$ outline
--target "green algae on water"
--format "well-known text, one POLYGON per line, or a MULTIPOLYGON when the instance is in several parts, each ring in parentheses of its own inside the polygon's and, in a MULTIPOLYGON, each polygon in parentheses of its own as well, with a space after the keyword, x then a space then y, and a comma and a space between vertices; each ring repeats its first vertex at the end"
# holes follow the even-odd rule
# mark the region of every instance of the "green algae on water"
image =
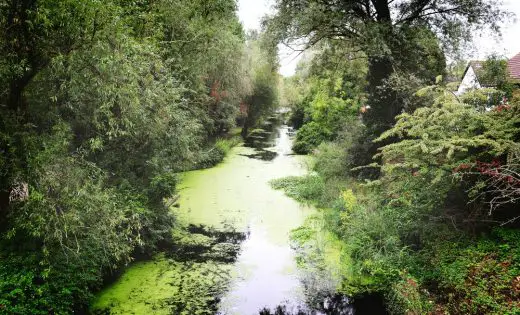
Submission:
POLYGON ((136 263, 126 270, 118 281, 100 293, 91 308, 92 314, 214 314, 220 297, 229 280, 230 267, 226 265, 212 262, 192 263, 179 262, 160 256, 151 261, 136 263))
POLYGON ((267 148, 278 154, 273 161, 256 157, 258 150, 243 146, 234 147, 227 158, 220 164, 212 168, 184 173, 179 188, 178 206, 170 208, 176 216, 178 227, 172 232, 175 246, 169 251, 170 256, 157 257, 154 261, 136 264, 128 269, 119 281, 99 294, 92 307, 97 313, 122 314, 212 314, 220 312, 227 314, 256 314, 263 306, 274 306, 286 300, 296 304, 302 302, 301 285, 297 278, 295 258, 290 246, 289 232, 303 223, 306 217, 313 213, 314 209, 302 205, 270 187, 269 181, 277 177, 303 175, 307 173, 306 158, 290 155, 290 140, 286 132, 281 132, 275 148, 267 148))
POLYGON ((159 255, 150 261, 136 263, 127 269, 118 281, 100 293, 91 308, 93 314, 214 314, 217 310, 218 303, 230 280, 231 263, 235 260, 239 250, 239 243, 245 239, 244 234, 229 230, 218 231, 201 225, 191 225, 179 226, 172 232, 175 245, 167 255, 159 255))
POLYGON ((317 305, 325 299, 335 295, 341 289, 342 275, 345 271, 346 265, 342 254, 343 250, 343 243, 332 233, 325 228, 326 222, 324 216, 325 208, 313 215, 308 217, 303 225, 291 232, 292 247, 296 252, 296 260, 300 274, 300 278, 305 285, 306 289, 306 298, 311 305, 317 305))

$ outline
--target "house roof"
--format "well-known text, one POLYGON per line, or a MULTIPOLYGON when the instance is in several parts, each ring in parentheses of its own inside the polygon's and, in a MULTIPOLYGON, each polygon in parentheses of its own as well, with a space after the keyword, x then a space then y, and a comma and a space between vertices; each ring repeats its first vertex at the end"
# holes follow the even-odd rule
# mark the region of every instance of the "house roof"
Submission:
POLYGON ((473 70, 475 74, 478 81, 482 87, 492 87, 496 86, 496 82, 490 82, 485 80, 484 77, 483 64, 484 66, 485 61, 478 60, 474 60, 469 62, 464 73, 463 78, 465 77, 470 67, 474 69, 473 70))
POLYGON ((520 80, 520 53, 519 53, 508 61, 508 70, 510 77, 514 80, 520 80))
POLYGON ((485 62, 486 61, 474 60, 472 61, 470 61, 468 66, 469 66, 473 67, 474 71, 478 74, 479 71, 480 73, 482 69, 485 62))
MULTIPOLYGON (((497 83, 485 79, 484 71, 483 67, 485 63, 485 61, 478 60, 474 60, 469 62, 466 68, 464 73, 463 78, 465 77, 470 67, 472 68, 478 81, 482 87, 495 87, 497 83)), ((507 69, 510 77, 513 82, 520 83, 520 53, 511 58, 507 63, 507 69)))

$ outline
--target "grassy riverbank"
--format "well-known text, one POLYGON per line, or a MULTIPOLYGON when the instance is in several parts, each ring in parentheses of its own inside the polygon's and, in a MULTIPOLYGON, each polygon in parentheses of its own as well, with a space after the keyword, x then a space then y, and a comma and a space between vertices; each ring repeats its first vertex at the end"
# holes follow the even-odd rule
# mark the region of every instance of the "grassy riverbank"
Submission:
POLYGON ((211 142, 211 145, 202 151, 193 164, 190 169, 192 170, 209 168, 217 165, 222 162, 229 153, 232 148, 242 143, 243 140, 240 134, 240 128, 235 128, 228 133, 228 134, 218 138, 211 142))
MULTIPOLYGON (((297 200, 313 204, 321 209, 325 230, 340 242, 341 280, 338 290, 348 296, 358 297, 375 294, 384 297, 387 310, 393 314, 520 314, 520 216, 520 96, 517 84, 508 78, 507 61, 493 56, 482 62, 482 75, 501 83, 492 88, 468 90, 464 93, 456 92, 459 84, 452 79, 458 75, 453 65, 446 67, 442 51, 430 57, 442 57, 429 74, 412 67, 407 73, 391 55, 396 72, 379 84, 374 82, 380 58, 366 58, 366 51, 348 61, 343 57, 351 53, 351 47, 339 41, 329 41, 301 64, 294 77, 286 79, 286 89, 292 105, 290 120, 297 132, 293 149, 300 153, 312 154, 316 161, 310 176, 279 179, 272 184, 297 200)), ((310 252, 309 261, 323 254, 310 252)), ((315 235, 308 236, 311 246, 315 235)))

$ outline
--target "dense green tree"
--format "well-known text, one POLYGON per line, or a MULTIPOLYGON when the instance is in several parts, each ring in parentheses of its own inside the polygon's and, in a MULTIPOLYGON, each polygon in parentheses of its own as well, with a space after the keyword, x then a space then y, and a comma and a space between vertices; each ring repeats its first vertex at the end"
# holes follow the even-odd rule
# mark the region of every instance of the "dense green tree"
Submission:
POLYGON ((277 53, 278 52, 276 44, 268 39, 264 34, 259 34, 256 32, 251 32, 248 37, 248 63, 251 73, 251 91, 246 97, 244 103, 246 107, 245 114, 243 121, 242 135, 247 135, 250 128, 255 126, 278 105, 278 99, 279 95, 278 86, 279 79, 277 53))
POLYGON ((187 82, 187 93, 195 92, 190 95, 210 119, 204 126, 209 135, 214 135, 230 129, 233 125, 238 109, 238 105, 249 93, 251 88, 248 73, 247 57, 244 44, 245 35, 236 15, 236 1, 231 0, 217 1, 160 1, 154 4, 156 14, 163 31, 160 41, 164 58, 168 61, 171 68, 183 81, 187 82))
POLYGON ((367 64, 363 53, 353 53, 338 41, 325 41, 318 46, 314 47, 312 51, 297 68, 296 73, 289 83, 291 90, 289 99, 292 110, 290 121, 294 127, 299 129, 293 149, 298 153, 308 153, 317 147, 321 142, 334 140, 347 129, 352 127, 360 114, 366 102, 365 92, 367 64))
POLYGON ((0 49, 1 53, 0 66, 3 87, 1 97, 2 102, 10 108, 16 110, 27 106, 23 99, 25 89, 35 75, 50 63, 53 57, 70 52, 88 44, 107 17, 107 6, 98 1, 53 1, 17 0, 15 1, 1 1, 0 6, 0 49))
POLYGON ((485 85, 495 87, 499 90, 503 91, 508 98, 511 98, 514 85, 510 81, 510 76, 508 68, 508 62, 506 58, 495 55, 490 55, 484 62, 482 66, 481 72, 481 78, 482 82, 485 82, 485 85))
POLYGON ((366 121, 375 134, 387 129, 393 124, 394 118, 402 109, 400 98, 390 89, 384 88, 385 83, 394 72, 409 72, 422 79, 433 81, 436 76, 444 71, 444 56, 440 46, 445 50, 456 49, 459 41, 468 38, 472 29, 485 26, 496 30, 504 14, 494 2, 484 0, 474 1, 456 0, 424 0, 390 1, 386 0, 348 1, 280 0, 276 5, 278 12, 271 20, 272 29, 281 39, 289 44, 305 41, 305 46, 309 47, 325 39, 343 39, 353 50, 361 50, 366 53, 369 66, 368 79, 369 104, 372 108, 365 116, 366 121))
MULTIPOLYGON (((27 123, 27 117, 30 107, 25 98, 26 90, 32 79, 57 56, 67 54, 88 44, 107 16, 107 7, 98 1, 45 1, 22 0, 18 1, 0 1, 0 103, 5 116, 18 120, 20 124, 27 123), (6 108, 11 112, 5 112, 6 108), (21 115, 15 117, 11 115, 21 115)), ((8 196, 16 174, 21 170, 27 170, 27 162, 25 158, 28 153, 21 136, 16 139, 4 140, 1 146, 3 151, 18 155, 17 157, 5 157, 4 171, 0 174, 0 213, 5 210, 8 205, 8 196)), ((10 127, 3 125, 4 130, 10 127)))
POLYGON ((165 200, 175 195, 178 172, 217 163, 224 157, 222 141, 215 143, 215 138, 234 127, 240 103, 252 95, 252 81, 263 99, 254 102, 264 115, 276 101, 276 52, 272 46, 255 46, 259 67, 252 74, 247 70, 251 66, 243 30, 236 13, 236 0, 194 1, 163 0, 157 1, 97 1, 14 0, 0 2, 0 261, 0 312, 15 314, 62 314, 85 310, 93 291, 98 290, 105 276, 132 261, 135 256, 152 254, 162 247, 170 248, 175 220, 165 200))

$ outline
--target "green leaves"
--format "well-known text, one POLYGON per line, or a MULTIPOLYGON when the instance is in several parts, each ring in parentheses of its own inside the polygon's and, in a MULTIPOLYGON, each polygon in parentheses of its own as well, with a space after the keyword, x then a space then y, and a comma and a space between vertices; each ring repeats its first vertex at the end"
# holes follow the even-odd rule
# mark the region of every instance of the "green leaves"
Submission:
POLYGON ((308 64, 301 64, 294 78, 288 79, 286 90, 285 94, 295 93, 289 105, 293 107, 292 120, 295 127, 299 128, 293 149, 298 153, 305 154, 317 148, 320 143, 337 139, 348 129, 358 128, 358 116, 364 102, 364 90, 366 70, 366 60, 355 58, 363 55, 353 56, 353 60, 345 60, 345 56, 350 54, 349 50, 334 42, 330 42, 316 50, 315 55, 308 64))
MULTIPOLYGON (((105 274, 130 262, 134 253, 153 253, 158 245, 173 242, 170 233, 174 219, 163 199, 174 195, 177 182, 176 173, 198 166, 197 162, 206 158, 203 151, 213 143, 210 138, 225 132, 234 126, 239 103, 250 93, 250 74, 246 71, 244 34, 236 14, 235 0, 207 1, 190 1, 165 0, 157 1, 43 0, 33 1, 17 0, 0 2, 0 87, 0 161, 0 279, 0 312, 23 314, 71 313, 89 303, 91 291, 98 289, 105 274), (213 84, 218 85, 219 100, 209 95, 213 84), (15 189, 21 195, 13 199, 15 189)), ((222 141, 218 145, 218 154, 212 162, 219 161, 231 145, 222 141)))
POLYGON ((500 118, 493 112, 482 113, 470 105, 462 103, 448 101, 440 104, 440 107, 420 108, 412 114, 403 114, 399 116, 396 124, 392 129, 382 134, 376 141, 382 141, 391 137, 396 137, 402 140, 382 148, 381 155, 387 162, 401 158, 405 158, 405 163, 411 167, 413 163, 434 163, 438 166, 453 167, 462 160, 468 159, 467 153, 471 150, 473 159, 485 158, 491 156, 501 156, 514 148, 514 142, 505 137, 497 137, 496 134, 505 134, 507 130, 512 131, 505 117, 500 118))

